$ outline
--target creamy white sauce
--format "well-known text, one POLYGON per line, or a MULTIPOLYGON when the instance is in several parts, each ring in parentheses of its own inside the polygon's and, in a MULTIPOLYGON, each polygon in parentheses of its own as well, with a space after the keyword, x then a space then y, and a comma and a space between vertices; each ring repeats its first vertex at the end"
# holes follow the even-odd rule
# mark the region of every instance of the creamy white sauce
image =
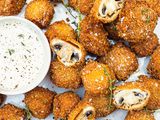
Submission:
POLYGON ((4 22, 0 23, 0 89, 6 89, 8 90, 21 88, 34 81, 40 71, 41 68, 43 64, 44 55, 44 51, 43 46, 35 32, 34 32, 25 26, 20 23, 16 22, 4 22))

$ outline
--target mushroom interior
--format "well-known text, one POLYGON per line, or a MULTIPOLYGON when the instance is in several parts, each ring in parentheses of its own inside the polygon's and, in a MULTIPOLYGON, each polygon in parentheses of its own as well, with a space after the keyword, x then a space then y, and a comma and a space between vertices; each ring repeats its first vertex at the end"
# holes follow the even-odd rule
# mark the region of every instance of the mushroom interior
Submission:
POLYGON ((124 2, 124 0, 101 0, 101 3, 99 7, 99 15, 104 18, 107 17, 105 16, 112 17, 115 13, 116 15, 118 11, 122 9, 124 2))
POLYGON ((95 112, 95 111, 94 107, 90 106, 87 106, 83 108, 76 117, 75 120, 94 120, 95 112))
POLYGON ((60 39, 57 39, 57 38, 53 40, 52 45, 53 46, 53 50, 56 54, 57 56, 60 60, 65 66, 71 66, 75 64, 77 62, 79 62, 82 56, 82 52, 79 47, 79 46, 76 45, 76 44, 69 42, 64 41, 60 39))
POLYGON ((149 97, 149 93, 145 91, 143 91, 139 89, 132 89, 128 90, 123 90, 115 91, 114 94, 114 101, 115 101, 114 103, 118 106, 124 106, 129 107, 134 105, 138 105, 144 102, 145 102, 145 100, 149 97))

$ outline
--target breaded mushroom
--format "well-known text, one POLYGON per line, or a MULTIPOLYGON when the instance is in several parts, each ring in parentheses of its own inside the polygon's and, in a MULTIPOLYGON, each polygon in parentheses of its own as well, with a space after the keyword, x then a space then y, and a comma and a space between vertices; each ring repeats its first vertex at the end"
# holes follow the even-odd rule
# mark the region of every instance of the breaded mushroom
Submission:
POLYGON ((141 43, 130 43, 131 48, 136 54, 137 55, 140 57, 143 57, 151 55, 156 48, 157 48, 158 44, 158 39, 157 35, 153 33, 154 34, 149 35, 146 39, 147 40, 141 43))
POLYGON ((71 67, 67 67, 60 62, 58 61, 53 61, 51 64, 51 71, 50 69, 51 75, 51 80, 56 86, 68 89, 75 89, 79 88, 82 82, 80 76, 78 68, 71 67))
POLYGON ((115 107, 112 103, 112 101, 109 97, 109 95, 102 94, 100 95, 95 95, 89 94, 87 91, 84 96, 83 101, 88 103, 90 105, 94 107, 96 112, 96 118, 100 117, 104 117, 108 115, 114 111, 115 109, 115 107))
POLYGON ((160 15, 160 1, 158 0, 139 0, 141 3, 143 1, 144 2, 152 9, 158 14, 159 17, 160 15))
POLYGON ((66 120, 68 117, 70 113, 75 107, 79 102, 80 101, 80 97, 76 94, 72 92, 67 92, 63 93, 60 94, 55 96, 57 97, 55 97, 53 103, 54 109, 53 107, 53 112, 55 119, 55 120, 62 119, 66 120))
POLYGON ((108 66, 114 71, 114 72, 118 80, 126 80, 133 72, 137 70, 138 66, 138 61, 135 54, 127 47, 123 44, 121 43, 117 43, 117 44, 113 46, 109 52, 107 53, 105 57, 101 57, 99 60, 99 61, 109 65, 108 66))
POLYGON ((58 21, 53 23, 48 27, 46 32, 45 33, 45 34, 49 41, 52 41, 53 39, 54 38, 65 39, 69 38, 74 39, 76 39, 76 35, 73 28, 63 20, 62 21, 58 21))
POLYGON ((0 109, 0 120, 25 120, 25 111, 22 109, 15 106, 11 104, 6 104, 1 108, 0 109))
POLYGON ((71 112, 69 115, 68 120, 95 120, 95 116, 96 112, 94 107, 85 102, 81 101, 80 101, 71 112))
POLYGON ((104 23, 109 23, 114 21, 118 16, 124 6, 124 4, 125 0, 96 0, 94 3, 94 5, 91 11, 91 14, 97 19, 103 22, 104 23))
POLYGON ((160 46, 158 46, 151 56, 150 62, 149 63, 147 67, 148 73, 152 75, 151 76, 155 78, 160 79, 160 46))
POLYGON ((152 113, 148 111, 143 110, 141 111, 130 111, 127 115, 125 119, 126 120, 155 120, 155 119, 152 113))
POLYGON ((25 18, 29 20, 34 23, 41 28, 46 28, 50 23, 53 17, 54 11, 53 7, 49 0, 34 0, 30 2, 27 6, 25 12, 25 18))
POLYGON ((157 24, 158 17, 157 13, 142 2, 138 2, 137 0, 126 0, 125 5, 120 14, 116 22, 112 23, 111 22, 111 27, 110 24, 108 29, 110 29, 108 32, 110 32, 109 34, 112 34, 112 37, 116 32, 116 36, 129 42, 133 42, 136 43, 145 41, 148 35, 150 35, 154 30, 157 24), (112 33, 113 31, 111 29, 113 28, 115 29, 114 33, 112 33))
POLYGON ((160 87, 160 81, 156 79, 150 78, 146 76, 141 76, 140 75, 139 80, 141 83, 139 84, 144 84, 144 87, 149 90, 151 94, 147 105, 147 107, 146 105, 147 109, 154 110, 160 109, 160 101, 159 103, 160 99, 160 93, 159 95, 160 87))
POLYGON ((82 20, 80 24, 81 28, 80 34, 80 38, 79 40, 81 44, 85 47, 86 51, 90 52, 91 53, 95 54, 99 56, 103 56, 104 55, 108 52, 109 48, 109 43, 107 39, 107 34, 104 29, 102 23, 96 20, 91 16, 88 16, 86 17, 82 20))
POLYGON ((56 93, 44 88, 40 87, 36 87, 36 88, 30 91, 25 94, 25 98, 24 101, 26 105, 30 111, 33 116, 40 119, 45 119, 52 111, 52 102, 56 93))
POLYGON ((46 35, 50 43, 50 46, 53 52, 57 55, 57 59, 66 66, 78 66, 82 65, 85 61, 86 52, 83 46, 77 41, 76 40, 76 36, 74 31, 72 27, 67 24, 63 21, 58 21, 60 22, 56 22, 51 25, 46 32, 46 35))
POLYGON ((69 1, 69 6, 73 7, 74 9, 79 11, 83 14, 89 14, 91 9, 93 6, 95 0, 69 0, 68 3, 69 1))
POLYGON ((3 104, 6 98, 6 96, 2 94, 0 94, 0 106, 3 104))
POLYGON ((149 88, 145 88, 145 85, 140 83, 141 82, 127 82, 119 86, 117 86, 113 93, 113 104, 118 108, 131 111, 134 110, 141 110, 147 105, 151 95, 153 94, 147 89, 149 88))
POLYGON ((110 82, 108 81, 115 81, 115 79, 116 79, 114 74, 112 70, 108 67, 109 66, 101 63, 99 63, 95 61, 92 61, 88 63, 81 71, 81 76, 84 87, 87 92, 91 94, 104 94, 102 93, 106 94, 109 92, 110 82))
POLYGON ((25 4, 26 0, 0 0, 0 16, 8 16, 15 15, 19 13, 20 13, 21 10, 25 4))

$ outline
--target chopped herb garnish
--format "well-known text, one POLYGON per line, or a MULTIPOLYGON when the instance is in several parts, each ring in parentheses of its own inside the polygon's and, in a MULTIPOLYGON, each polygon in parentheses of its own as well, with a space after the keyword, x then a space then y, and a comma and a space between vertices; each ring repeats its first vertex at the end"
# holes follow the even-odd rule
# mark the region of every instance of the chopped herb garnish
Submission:
POLYGON ((113 26, 113 30, 116 31, 117 31, 117 27, 115 26, 113 26))
POLYGON ((112 103, 113 94, 113 90, 117 89, 115 88, 117 87, 112 84, 116 81, 114 80, 112 80, 110 74, 108 73, 106 68, 104 66, 104 73, 109 79, 109 88, 110 92, 109 99, 109 103, 108 107, 109 109, 113 108, 112 103))
POLYGON ((78 9, 78 14, 79 12, 78 17, 78 25, 76 30, 77 32, 78 39, 79 39, 81 28, 80 23, 82 20, 82 15, 78 9))
POLYGON ((9 54, 11 55, 16 51, 14 49, 8 49, 9 54))
POLYGON ((148 9, 144 9, 141 11, 142 15, 146 14, 148 11, 148 9))
POLYGON ((27 52, 31 53, 31 51, 27 50, 27 52))
POLYGON ((31 120, 31 116, 32 117, 28 107, 26 105, 25 110, 26 116, 26 120, 31 120))
POLYGON ((20 38, 24 38, 24 34, 19 34, 18 37, 20 38))
POLYGON ((26 45, 22 42, 20 43, 24 46, 26 45))
POLYGON ((150 16, 147 16, 146 19, 146 23, 150 23, 150 16))

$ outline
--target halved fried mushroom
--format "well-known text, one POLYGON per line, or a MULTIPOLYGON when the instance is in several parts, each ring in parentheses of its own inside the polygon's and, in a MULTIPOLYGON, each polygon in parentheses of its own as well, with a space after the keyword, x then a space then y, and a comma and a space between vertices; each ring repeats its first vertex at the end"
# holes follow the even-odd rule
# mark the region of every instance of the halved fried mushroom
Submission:
POLYGON ((75 108, 76 109, 73 109, 69 116, 68 120, 95 120, 95 108, 91 106, 84 102, 80 102, 75 108))
POLYGON ((51 42, 50 41, 51 47, 53 51, 57 56, 58 60, 66 66, 73 66, 81 64, 79 63, 84 63, 85 59, 85 57, 86 53, 84 48, 81 44, 74 40, 70 39, 63 40, 58 38, 54 38, 51 42))
POLYGON ((118 90, 114 91, 114 99, 113 103, 117 106, 116 107, 128 110, 138 110, 142 108, 146 105, 148 101, 150 96, 150 92, 148 91, 143 90, 139 89, 125 89, 123 90, 118 90))
POLYGON ((105 23, 109 23, 115 20, 120 12, 124 5, 124 0, 96 0, 96 2, 95 2, 91 12, 95 17, 96 18, 105 23))

